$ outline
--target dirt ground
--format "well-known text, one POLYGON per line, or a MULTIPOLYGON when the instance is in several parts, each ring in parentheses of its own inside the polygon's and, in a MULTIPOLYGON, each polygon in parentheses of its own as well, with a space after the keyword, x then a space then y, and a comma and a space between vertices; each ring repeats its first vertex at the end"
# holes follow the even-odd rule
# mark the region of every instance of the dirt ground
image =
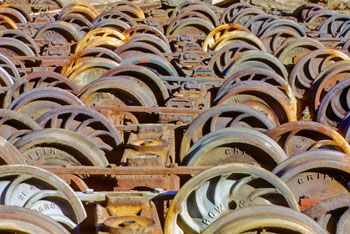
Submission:
POLYGON ((248 0, 244 2, 246 2, 257 6, 262 8, 267 11, 272 10, 281 10, 285 12, 292 12, 299 6, 308 3, 313 3, 318 4, 322 6, 326 9, 328 9, 336 11, 340 13, 350 14, 350 0, 323 0, 319 1, 315 0, 248 0))
MULTIPOLYGON (((249 3, 265 10, 266 11, 273 10, 278 9, 276 10, 281 10, 285 12, 292 12, 299 6, 306 3, 315 3, 321 5, 326 9, 334 10, 335 11, 350 14, 350 0, 323 0, 319 1, 315 0, 232 0, 232 3, 237 2, 244 2, 249 3)), ((87 2, 95 6, 97 9, 102 11, 110 7, 115 3, 122 0, 61 0, 65 5, 72 2, 82 1, 87 2)), ((133 2, 137 4, 142 8, 155 7, 160 7, 162 1, 166 2, 169 0, 132 0, 129 2, 133 2)), ((180 3, 186 0, 171 0, 174 2, 180 3)), ((211 0, 204 0, 207 2, 211 2, 211 0)))

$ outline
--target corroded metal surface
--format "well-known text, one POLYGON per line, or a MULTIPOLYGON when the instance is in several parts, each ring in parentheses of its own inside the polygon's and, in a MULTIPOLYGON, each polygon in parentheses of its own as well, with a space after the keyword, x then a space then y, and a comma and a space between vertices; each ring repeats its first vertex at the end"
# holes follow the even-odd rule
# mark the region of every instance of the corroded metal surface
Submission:
POLYGON ((330 233, 345 233, 349 226, 349 195, 343 194, 344 195, 335 196, 324 200, 318 203, 303 211, 303 213, 314 219, 316 221, 326 230, 330 233), (340 212, 334 212, 338 210, 340 212))
POLYGON ((257 205, 270 204, 276 204, 292 208, 292 209, 299 210, 297 202, 288 187, 276 177, 272 176, 268 171, 256 166, 245 164, 227 164, 229 165, 215 167, 207 170, 194 177, 186 183, 176 195, 169 209, 165 224, 165 233, 200 233, 208 227, 214 222, 230 210, 234 210, 257 205), (278 199, 273 198, 277 195, 278 199))
POLYGON ((244 3, 236 3, 219 9, 201 1, 185 1, 173 8, 165 3, 159 8, 142 8, 129 1, 113 2, 106 11, 100 12, 98 6, 80 2, 64 5, 58 0, 8 0, 0 6, 0 104, 3 108, 0 112, 0 192, 4 195, 0 203, 34 208, 53 218, 38 226, 35 221, 40 215, 23 212, 23 223, 16 223, 9 210, 4 213, 15 227, 47 228, 53 234, 62 227, 82 233, 186 233, 225 233, 239 227, 235 232, 304 233, 322 233, 326 231, 339 234, 347 233, 348 222, 347 197, 349 193, 350 115, 349 83, 350 67, 350 16, 330 11, 315 4, 307 4, 299 7, 292 13, 277 11, 266 12, 244 3), (310 208, 307 212, 319 225, 295 210, 310 208), (320 218, 314 212, 324 208, 320 218))
POLYGON ((275 173, 289 186, 298 200, 301 207, 303 209, 316 202, 324 199, 343 194, 349 194, 347 183, 349 179, 349 170, 348 166, 349 162, 349 156, 345 154, 327 150, 319 150, 317 151, 312 151, 303 153, 288 159, 277 166, 273 171, 275 173))
POLYGON ((9 206, 18 206, 32 209, 49 216, 70 229, 73 229, 86 218, 86 212, 81 202, 71 188, 57 176, 42 169, 25 165, 9 165, 0 167, 1 189, 1 194, 4 199, 1 204, 9 206), (70 212, 66 213, 67 208, 70 212))
POLYGON ((316 122, 308 121, 299 121, 297 122, 292 122, 281 125, 268 132, 267 135, 276 141, 282 147, 289 157, 308 151, 320 149, 331 149, 350 154, 350 147, 347 141, 337 132, 327 126, 321 124, 316 122))
POLYGON ((269 170, 288 158, 280 146, 270 138, 263 134, 253 129, 237 127, 228 128, 217 130, 206 135, 194 144, 191 147, 184 155, 180 155, 183 165, 200 166, 217 165, 235 162, 243 162, 258 165, 269 170))
POLYGON ((256 206, 258 207, 242 209, 236 212, 231 212, 219 219, 206 229, 202 234, 218 233, 222 234, 235 233, 246 233, 260 231, 270 233, 288 233, 288 232, 304 234, 321 234, 325 234, 328 232, 323 229, 314 221, 306 216, 291 209, 280 207, 256 206))

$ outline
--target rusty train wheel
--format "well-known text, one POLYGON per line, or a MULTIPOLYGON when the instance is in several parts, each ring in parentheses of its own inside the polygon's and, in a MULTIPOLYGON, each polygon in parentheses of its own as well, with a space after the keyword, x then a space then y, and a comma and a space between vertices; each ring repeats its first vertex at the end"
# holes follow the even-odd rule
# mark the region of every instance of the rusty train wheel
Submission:
POLYGON ((128 58, 123 60, 120 64, 121 65, 135 65, 144 66, 158 75, 173 76, 178 76, 178 74, 176 70, 172 64, 162 57, 152 54, 138 54, 131 56, 128 58))
POLYGON ((234 23, 243 25, 252 18, 256 16, 265 14, 262 10, 255 8, 247 8, 239 11, 232 16, 233 21, 231 22, 234 23))
POLYGON ((348 79, 348 78, 350 71, 350 61, 348 60, 343 60, 345 61, 341 61, 334 63, 329 66, 324 70, 317 76, 312 84, 312 92, 314 100, 312 104, 312 111, 317 111, 319 107, 320 104, 325 96, 332 88, 334 86, 338 83, 344 80, 348 79))
POLYGON ((302 212, 307 215, 313 219, 317 222, 326 230, 330 233, 335 234, 345 234, 349 227, 349 223, 350 219, 349 215, 350 197, 347 193, 342 195, 336 196, 320 201, 302 212))
POLYGON ((245 22, 244 26, 249 30, 256 35, 257 35, 260 30, 268 23, 274 20, 275 20, 279 19, 275 16, 266 14, 259 14, 249 19, 249 20, 245 22))
POLYGON ((101 58, 87 57, 89 58, 77 59, 75 62, 73 67, 67 71, 67 77, 72 81, 81 89, 93 81, 98 80, 104 73, 113 68, 119 66, 119 63, 116 62, 110 59, 99 57, 101 58))
POLYGON ((92 141, 102 150, 107 152, 111 151, 117 147, 118 145, 122 143, 122 139, 119 133, 115 127, 111 124, 109 120, 105 118, 102 114, 92 109, 86 107, 80 106, 63 106, 54 109, 46 113, 38 118, 37 121, 43 128, 60 128, 70 130, 87 137, 92 141))
POLYGON ((27 164, 40 166, 43 165, 51 165, 62 166, 66 165, 75 166, 81 165, 105 167, 109 164, 102 150, 89 138, 72 131, 65 129, 51 128, 53 129, 43 129, 34 131, 27 134, 15 143, 15 145, 22 154, 27 164))
POLYGON ((183 164, 191 166, 202 166, 226 164, 236 162, 250 163, 252 164, 259 165, 264 168, 270 170, 275 166, 286 159, 287 157, 282 148, 271 139, 264 134, 253 129, 237 127, 232 128, 226 128, 217 130, 206 135, 195 143, 181 159, 183 164))
POLYGON ((326 20, 318 27, 318 31, 322 33, 325 33, 330 34, 334 37, 335 37, 340 33, 342 32, 342 28, 347 24, 350 19, 350 17, 344 14, 338 14, 331 17, 326 20))
POLYGON ((116 11, 124 13, 133 18, 142 19, 146 18, 141 8, 135 4, 127 1, 119 1, 121 2, 117 2, 117 4, 111 9, 114 11, 116 11))
POLYGON ((234 104, 238 103, 248 105, 260 111, 266 115, 270 119, 278 125, 286 122, 296 121, 296 102, 294 96, 292 95, 287 96, 284 92, 274 86, 262 81, 255 81, 250 80, 246 81, 242 81, 238 83, 233 85, 227 91, 225 95, 214 100, 217 105, 228 104, 234 104))
POLYGON ((114 77, 104 77, 92 82, 81 90, 79 97, 85 105, 90 106, 109 105, 122 106, 126 105, 137 106, 156 106, 154 95, 153 98, 150 93, 144 92, 145 90, 136 82, 127 78, 119 77, 119 79, 115 79, 114 77))
POLYGON ((131 36, 129 37, 124 40, 125 43, 130 43, 130 44, 138 42, 142 42, 152 46, 158 50, 161 52, 159 53, 171 53, 170 47, 169 43, 165 42, 160 38, 159 39, 157 35, 155 35, 144 33, 138 33, 131 36))
POLYGON ((304 37, 307 35, 306 34, 302 27, 296 23, 290 20, 280 19, 272 21, 271 22, 264 25, 258 33, 258 36, 265 46, 268 52, 273 53, 279 49, 286 39, 291 38, 295 38, 304 37))
POLYGON ((273 129, 276 125, 272 122, 264 115, 258 111, 250 107, 238 104, 233 105, 222 105, 213 107, 206 111, 202 113, 194 120, 191 123, 188 127, 182 139, 180 151, 180 157, 182 160, 192 145, 199 141, 205 135, 220 129, 230 127, 235 127, 235 126, 252 128, 259 131, 264 132, 273 129))
POLYGON ((35 56, 35 54, 31 48, 26 44, 20 40, 19 39, 4 37, 0 37, 0 48, 1 54, 2 54, 6 56, 35 56))
POLYGON ((246 28, 238 24, 234 24, 230 23, 231 24, 225 24, 217 26, 216 28, 209 33, 203 43, 202 47, 203 51, 208 51, 216 42, 220 37, 230 34, 232 32, 237 31, 241 31, 250 32, 246 28))
POLYGON ((131 27, 130 26, 130 25, 123 21, 118 19, 109 19, 107 20, 102 20, 96 23, 90 27, 90 30, 93 30, 99 28, 110 28, 117 31, 122 32, 131 27))
POLYGON ((227 23, 232 23, 233 19, 233 16, 239 11, 243 9, 252 8, 252 6, 248 4, 242 3, 235 3, 226 8, 226 10, 221 14, 220 21, 222 24, 227 23))
POLYGON ((84 35, 89 31, 92 26, 91 22, 83 16, 82 15, 74 14, 72 15, 67 15, 60 18, 59 21, 63 21, 68 23, 74 26, 79 33, 80 31, 80 34, 84 35))
POLYGON ((28 14, 24 14, 17 9, 12 7, 0 7, 0 15, 3 15, 11 19, 14 23, 19 24, 26 24, 26 23, 30 22, 30 16, 28 22, 28 19, 25 17, 29 15, 28 14))
POLYGON ((16 81, 8 90, 5 96, 3 103, 3 108, 7 108, 15 99, 23 93, 37 87, 54 87, 62 89, 74 93, 72 94, 77 94, 79 91, 78 87, 70 80, 64 76, 63 76, 58 73, 46 71, 41 72, 35 72, 31 73, 24 78, 16 81))
POLYGON ((290 74, 289 78, 289 82, 292 88, 295 95, 298 99, 303 99, 304 96, 307 90, 310 89, 312 83, 321 72, 334 63, 344 60, 349 60, 348 56, 340 51, 332 49, 320 49, 313 51, 306 55, 297 62, 293 68, 290 74))
POLYGON ((98 28, 88 32, 84 37, 80 39, 77 45, 76 44, 75 53, 76 53, 86 48, 92 47, 96 47, 100 44, 101 45, 105 44, 105 46, 109 48, 114 49, 123 44, 122 40, 126 39, 125 38, 123 34, 113 29, 109 28, 98 28))
POLYGON ((45 40, 54 41, 54 43, 49 43, 52 45, 41 48, 41 55, 54 55, 67 56, 71 54, 74 50, 77 42, 81 40, 82 36, 80 32, 72 25, 63 21, 56 21, 50 22, 45 24, 41 26, 35 34, 34 38, 38 40, 45 40), (58 45, 66 47, 63 49, 57 50, 55 45, 58 45))
POLYGON ((179 21, 172 29, 169 33, 168 35, 177 35, 196 34, 200 34, 205 36, 209 34, 214 28, 215 27, 211 23, 206 20, 199 18, 194 18, 196 17, 192 18, 186 18, 179 21))
POLYGON ((17 111, 23 113, 32 118, 36 119, 43 114, 48 111, 59 106, 66 105, 84 105, 75 95, 65 90, 59 88, 53 87, 38 87, 33 89, 32 89, 25 92, 16 97, 7 108, 8 109, 17 111))
POLYGON ((305 20, 305 22, 310 23, 321 24, 327 20, 328 18, 332 17, 335 13, 332 11, 324 9, 320 9, 320 10, 315 11, 309 14, 308 16, 305 20))
POLYGON ((300 6, 294 10, 293 15, 295 17, 301 22, 304 22, 308 16, 312 13, 316 11, 324 9, 323 8, 323 7, 317 4, 312 4, 308 3, 310 4, 305 4, 300 6))
POLYGON ((4 138, 2 137, 0 137, 0 143, 2 147, 0 149, 0 165, 17 164, 26 164, 26 163, 23 156, 17 149, 17 148, 4 138))
POLYGON ((6 4, 0 4, 2 5, 0 7, 3 8, 7 9, 11 9, 15 10, 21 14, 20 18, 23 18, 24 17, 27 22, 32 22, 32 18, 28 11, 23 7, 22 6, 13 4, 5 3, 6 4))
POLYGON ((339 125, 339 132, 343 135, 346 140, 346 141, 350 142, 350 138, 349 125, 349 112, 348 112, 341 121, 339 125))
POLYGON ((40 125, 39 125, 33 120, 29 117, 21 113, 14 111, 6 109, 1 109, 0 112, 0 136, 4 138, 11 143, 14 143, 23 136, 30 132, 42 129, 40 125))
POLYGON ((299 38, 295 39, 287 39, 275 53, 275 56, 286 66, 289 71, 293 69, 294 65, 306 55, 315 50, 324 48, 324 45, 322 44, 318 41, 314 39, 308 38, 299 38))
POLYGON ((298 121, 284 124, 279 126, 267 133, 267 135, 273 139, 285 150, 286 154, 290 157, 307 151, 319 149, 330 149, 350 154, 350 146, 342 136, 337 132, 328 126, 316 122, 308 121, 298 121))
MULTIPOLYGON (((59 16, 58 14, 57 19, 60 19, 67 16, 72 15, 80 15, 92 22, 94 19, 98 14, 97 9, 93 10, 91 5, 90 7, 83 6, 87 3, 84 3, 84 5, 79 5, 78 6, 76 2, 75 5, 70 4, 66 6, 61 10, 59 16)), ((79 4, 81 4, 80 2, 79 4)))
POLYGON ((225 76, 227 77, 231 75, 235 72, 251 67, 257 67, 264 68, 276 73, 281 76, 286 80, 288 80, 288 72, 283 64, 275 57, 269 53, 257 50, 250 50, 252 51, 247 51, 240 54, 234 57, 226 64, 225 71, 225 76))
POLYGON ((259 49, 250 44, 243 42, 239 42, 235 43, 232 43, 228 45, 225 46, 219 50, 215 52, 215 53, 211 58, 208 64, 208 67, 211 68, 218 77, 223 78, 225 75, 225 71, 226 67, 232 59, 233 58, 246 51, 253 50, 257 50, 259 49))
POLYGON ((16 30, 17 28, 17 26, 13 20, 10 20, 12 19, 8 17, 3 15, 0 15, 0 26, 2 30, 7 30, 5 29, 12 30, 16 30))
POLYGON ((220 218, 206 229, 204 230, 203 234, 208 234, 213 233, 222 234, 237 233, 241 234, 258 232, 276 234, 288 233, 303 234, 326 234, 327 232, 318 224, 307 216, 288 208, 276 206, 255 206, 228 213, 220 218))
POLYGON ((131 17, 126 14, 121 12, 114 9, 113 9, 103 12, 96 17, 92 23, 94 25, 95 25, 102 21, 109 20, 119 20, 125 23, 130 26, 130 27, 135 25, 135 23, 131 17))
POLYGON ((12 38, 17 39, 21 41, 27 45, 31 48, 34 54, 39 54, 39 48, 35 41, 29 36, 23 32, 18 30, 4 30, 0 32, 0 37, 8 38, 12 38))
POLYGON ((169 43, 167 39, 163 33, 157 29, 151 26, 145 25, 136 25, 138 26, 133 26, 123 31, 123 35, 124 34, 126 38, 131 37, 134 35, 139 34, 149 34, 154 35, 161 39, 166 43, 169 45, 169 43))
POLYGON ((148 69, 144 67, 136 65, 124 65, 112 69, 101 76, 103 77, 126 76, 130 76, 139 80, 146 84, 152 91, 155 96, 157 100, 158 105, 163 105, 165 102, 169 97, 169 93, 165 85, 164 85, 162 80, 154 73, 148 69))
POLYGON ((258 49, 256 50, 266 51, 266 49, 264 45, 260 39, 252 33, 243 31, 232 31, 234 32, 229 32, 219 37, 211 47, 211 50, 216 51, 217 51, 229 44, 237 42, 247 43, 252 45, 258 49))
POLYGON ((117 63, 120 63, 122 59, 116 54, 112 51, 108 49, 100 47, 90 47, 92 48, 87 48, 80 51, 70 56, 61 70, 61 74, 65 76, 69 75, 71 72, 72 68, 76 66, 77 64, 81 64, 85 62, 83 61, 92 58, 102 58, 111 60, 117 63))
POLYGON ((344 129, 342 129, 347 118, 346 116, 350 109, 348 105, 348 101, 347 94, 349 92, 349 88, 350 84, 348 79, 340 82, 331 89, 325 96, 322 100, 318 109, 317 114, 317 121, 321 123, 329 126, 335 129, 341 128, 339 130, 344 133, 344 129), (342 127, 339 126, 342 125, 342 127))
POLYGON ((330 150, 317 150, 315 151, 305 152, 296 156, 292 157, 278 165, 272 172, 278 176, 287 184, 294 194, 295 198, 297 199, 302 211, 311 204, 331 197, 343 194, 349 194, 348 182, 350 178, 348 166, 350 157, 343 153, 330 150))
POLYGON ((219 98, 226 94, 227 91, 234 85, 242 81, 252 80, 253 81, 262 81, 272 85, 283 91, 288 96, 294 96, 294 95, 287 81, 282 77, 274 72, 271 71, 263 68, 255 67, 250 67, 252 68, 247 68, 236 72, 231 75, 232 76, 227 77, 220 87, 218 91, 217 90, 216 98, 219 98))

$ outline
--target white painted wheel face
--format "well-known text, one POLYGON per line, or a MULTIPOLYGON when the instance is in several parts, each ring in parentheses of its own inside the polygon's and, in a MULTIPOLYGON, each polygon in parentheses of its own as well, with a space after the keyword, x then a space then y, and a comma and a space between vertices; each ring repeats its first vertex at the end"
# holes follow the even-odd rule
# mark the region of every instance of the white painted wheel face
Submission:
POLYGON ((4 166, 0 167, 0 195, 2 198, 1 205, 14 206, 28 208, 39 212, 50 217, 64 226, 69 229, 73 229, 82 221, 87 217, 83 206, 73 190, 58 177, 51 173, 36 167, 24 165, 15 165, 13 166, 4 166))
POLYGON ((235 163, 211 168, 194 177, 183 186, 175 197, 171 206, 169 209, 165 225, 165 233, 200 233, 222 216, 230 211, 258 205, 278 205, 288 207, 299 210, 297 202, 288 187, 280 180, 270 172, 257 166, 246 164, 235 163))

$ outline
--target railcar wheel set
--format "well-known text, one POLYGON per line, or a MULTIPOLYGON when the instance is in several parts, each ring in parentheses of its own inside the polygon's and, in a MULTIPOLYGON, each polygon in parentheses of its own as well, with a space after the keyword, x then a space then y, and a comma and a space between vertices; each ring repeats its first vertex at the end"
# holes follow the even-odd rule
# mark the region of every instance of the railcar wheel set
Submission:
POLYGON ((291 13, 276 11, 267 12, 245 3, 235 3, 221 8, 199 1, 186 1, 174 8, 163 5, 157 8, 142 8, 128 1, 113 3, 108 9, 101 12, 88 3, 79 2, 63 5, 59 0, 39 1, 25 0, 0 4, 0 233, 6 233, 159 234, 314 233, 347 234, 350 225, 350 16, 327 10, 316 4, 302 5, 291 13))

